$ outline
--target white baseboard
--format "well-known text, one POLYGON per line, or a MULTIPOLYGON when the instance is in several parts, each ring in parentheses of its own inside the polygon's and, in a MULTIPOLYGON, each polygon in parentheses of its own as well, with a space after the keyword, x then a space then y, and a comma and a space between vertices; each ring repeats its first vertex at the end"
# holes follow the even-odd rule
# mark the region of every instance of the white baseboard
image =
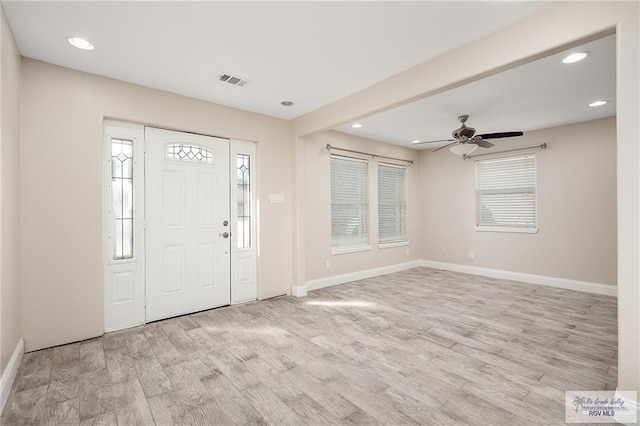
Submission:
POLYGON ((11 389, 19 368, 24 352, 24 341, 21 337, 17 345, 1 378, 0 379, 0 414, 3 410, 6 402, 9 396, 11 389))
POLYGON ((307 281, 306 286, 309 291, 359 280, 397 272, 423 266, 421 260, 417 260, 408 262, 360 271, 323 278, 307 281))
POLYGON ((306 284, 302 284, 304 285, 292 285, 291 294, 296 297, 303 297, 307 296, 307 291, 308 289, 306 284))
POLYGON ((527 283, 585 292, 617 297, 617 287, 611 285, 553 277, 501 270, 464 265, 441 262, 424 260, 420 266, 469 274, 516 281, 527 283))
MULTIPOLYGON (((488 277, 517 281, 525 283, 534 284, 617 297, 617 287, 611 285, 539 275, 493 269, 449 263, 425 260, 417 260, 409 262, 328 277, 307 281, 304 295, 306 295, 306 290, 311 291, 331 286, 392 273, 419 267, 426 267, 488 277)), ((302 291, 302 286, 292 286, 292 295, 297 296, 296 291, 302 291)))

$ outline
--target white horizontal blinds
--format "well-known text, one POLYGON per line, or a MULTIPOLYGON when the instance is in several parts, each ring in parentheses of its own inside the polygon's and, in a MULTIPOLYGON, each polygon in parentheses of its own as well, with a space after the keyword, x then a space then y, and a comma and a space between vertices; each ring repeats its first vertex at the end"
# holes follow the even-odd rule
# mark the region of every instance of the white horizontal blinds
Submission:
POLYGON ((332 247, 336 248, 368 245, 368 222, 367 218, 368 204, 368 162, 364 160, 332 155, 331 160, 331 217, 332 247))
POLYGON ((537 230, 536 183, 536 160, 534 154, 529 155, 489 160, 476 161, 476 223, 479 228, 503 228, 517 230, 537 230))
POLYGON ((378 164, 378 207, 379 241, 380 244, 402 242, 407 241, 407 222, 406 167, 386 164, 378 164))

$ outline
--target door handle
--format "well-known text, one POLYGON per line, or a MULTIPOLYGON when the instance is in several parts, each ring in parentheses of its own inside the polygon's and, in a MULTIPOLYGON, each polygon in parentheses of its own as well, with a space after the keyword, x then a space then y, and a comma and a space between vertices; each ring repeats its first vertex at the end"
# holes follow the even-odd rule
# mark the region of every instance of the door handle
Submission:
POLYGON ((218 234, 224 238, 228 238, 230 234, 227 232, 222 232, 224 233, 218 234))

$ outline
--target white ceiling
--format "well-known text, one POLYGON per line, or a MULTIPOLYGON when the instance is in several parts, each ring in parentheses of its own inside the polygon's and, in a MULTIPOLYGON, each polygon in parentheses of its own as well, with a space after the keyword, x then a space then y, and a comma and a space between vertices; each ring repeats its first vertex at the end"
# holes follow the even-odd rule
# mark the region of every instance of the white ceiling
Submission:
POLYGON ((463 114, 471 115, 466 125, 476 128, 478 134, 506 131, 528 131, 616 115, 615 36, 610 36, 439 94, 360 120, 363 128, 355 129, 348 125, 336 129, 347 133, 419 149, 431 149, 439 147, 447 143, 412 145, 411 140, 427 141, 451 138, 451 132, 460 126, 456 116, 463 114), (589 51, 590 55, 582 61, 571 64, 562 64, 562 60, 570 52, 589 51), (601 99, 608 100, 608 104, 599 108, 587 107, 590 102, 601 99))
MULTIPOLYGON (((366 88, 397 73, 525 18, 550 6, 553 2, 395 2, 52 2, 2 1, 22 56, 242 109, 288 119, 301 115, 366 88), (88 39, 97 47, 88 53, 71 47, 66 41, 69 36, 80 36, 88 39), (251 84, 242 88, 219 82, 216 77, 223 73, 232 73, 249 80, 251 84), (280 106, 282 100, 295 101, 293 108, 280 106)), ((483 104, 463 111, 472 114, 472 123, 482 124, 480 112, 488 116, 497 106, 494 95, 490 97, 474 96, 483 104)), ((455 126, 455 115, 462 111, 459 104, 439 112, 437 123, 445 122, 447 130, 455 126)), ((416 127, 408 138, 442 136, 442 132, 416 127)), ((388 140, 381 132, 390 129, 382 124, 378 139, 388 140)), ((403 135, 394 139, 396 143, 407 138, 403 135)), ((419 114, 421 124, 426 114, 419 114)))

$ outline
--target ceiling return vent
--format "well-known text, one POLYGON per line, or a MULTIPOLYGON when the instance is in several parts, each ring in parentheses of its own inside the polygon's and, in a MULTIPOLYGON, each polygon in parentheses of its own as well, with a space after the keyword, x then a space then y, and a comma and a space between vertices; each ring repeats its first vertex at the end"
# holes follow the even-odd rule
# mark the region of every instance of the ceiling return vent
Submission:
POLYGON ((246 80, 240 77, 225 73, 226 74, 223 74, 218 77, 220 81, 228 83, 233 85, 242 87, 246 86, 249 82, 246 80))

